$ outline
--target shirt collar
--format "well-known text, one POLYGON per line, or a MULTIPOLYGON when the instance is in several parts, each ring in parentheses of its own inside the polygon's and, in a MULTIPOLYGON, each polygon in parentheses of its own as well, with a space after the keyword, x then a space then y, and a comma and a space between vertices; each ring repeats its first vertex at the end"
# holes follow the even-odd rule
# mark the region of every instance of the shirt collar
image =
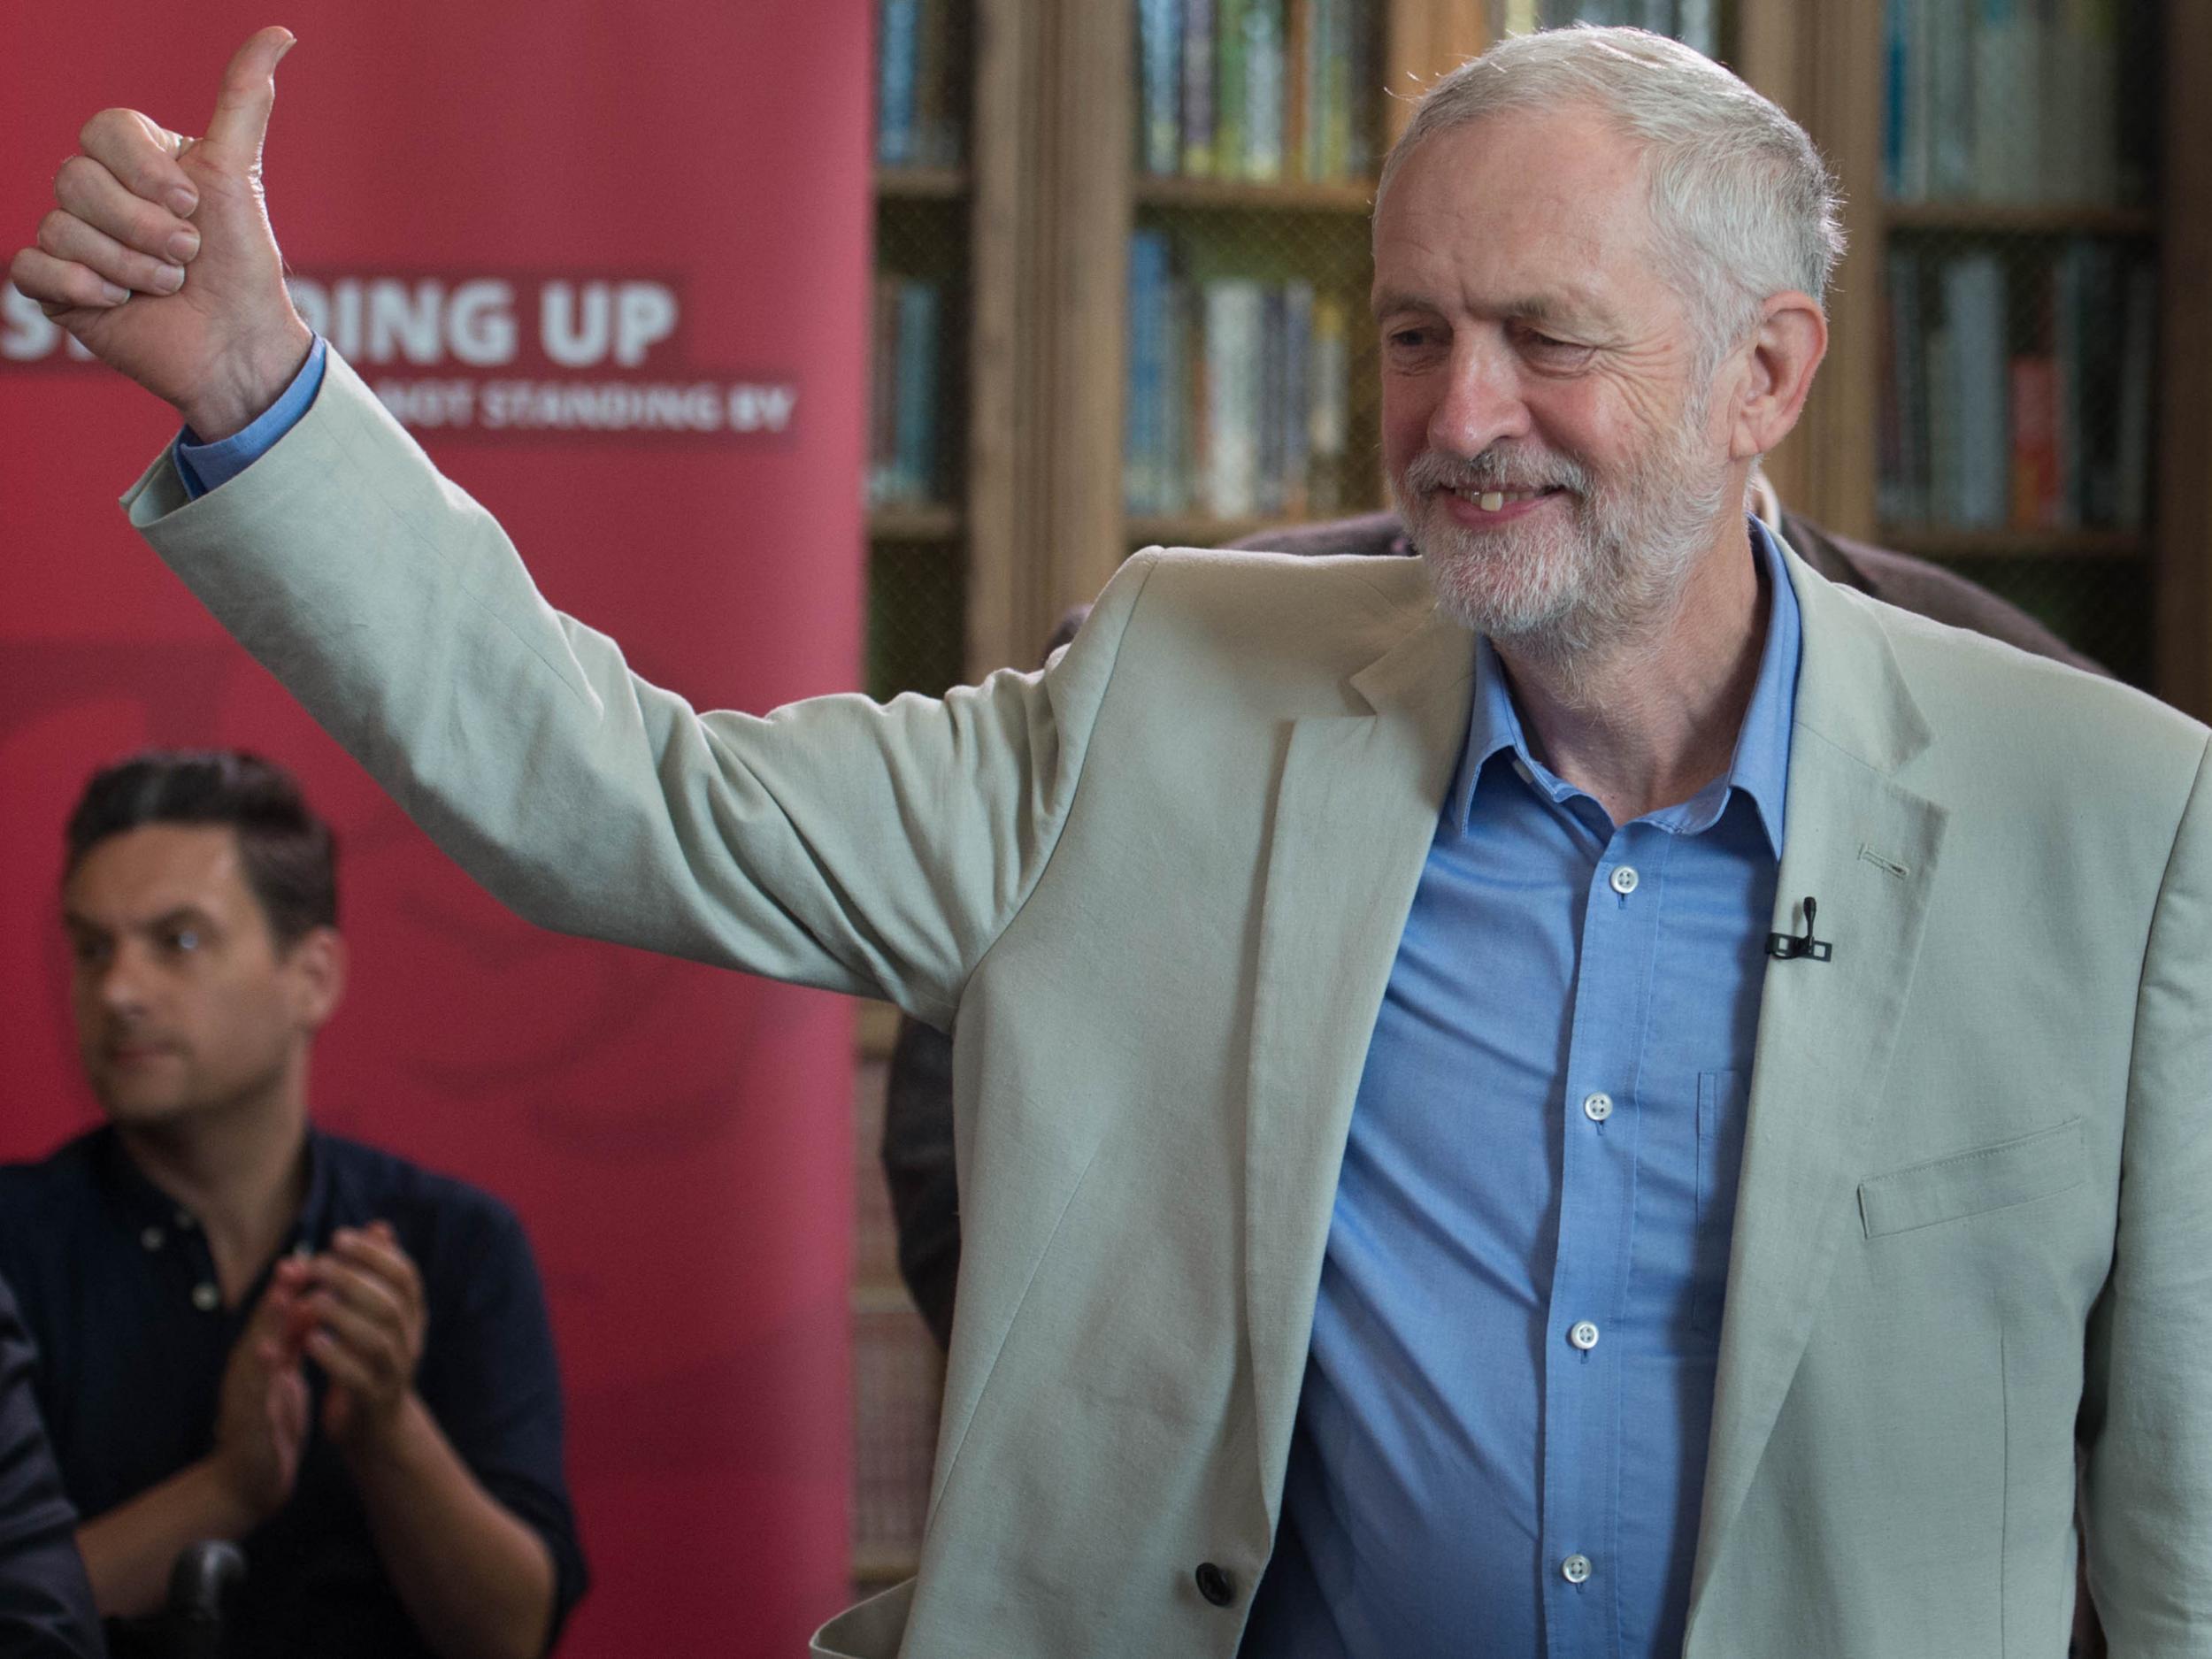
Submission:
MULTIPOLYGON (((134 1227, 152 1225, 196 1229, 199 1222, 152 1181, 131 1157, 113 1125, 102 1128, 93 1163, 98 1179, 126 1223, 134 1227)), ((311 1123, 306 1131, 307 1183, 301 1209, 280 1248, 280 1254, 321 1247, 327 1240, 334 1179, 333 1162, 323 1144, 325 1138, 311 1123)))
MULTIPOLYGON (((1690 800, 1651 815, 1651 819, 1684 833, 1694 833, 1715 822, 1732 795, 1740 792, 1751 801, 1776 857, 1782 850, 1790 741, 1801 641, 1801 611, 1777 542, 1758 518, 1747 517, 1751 547, 1766 579, 1770 620, 1756 681, 1738 736, 1728 772, 1690 800)), ((1529 786, 1561 802, 1579 793, 1534 759, 1496 652, 1485 636, 1476 641, 1476 672, 1467 744, 1450 803, 1455 823, 1464 828, 1491 758, 1509 751, 1529 786)))

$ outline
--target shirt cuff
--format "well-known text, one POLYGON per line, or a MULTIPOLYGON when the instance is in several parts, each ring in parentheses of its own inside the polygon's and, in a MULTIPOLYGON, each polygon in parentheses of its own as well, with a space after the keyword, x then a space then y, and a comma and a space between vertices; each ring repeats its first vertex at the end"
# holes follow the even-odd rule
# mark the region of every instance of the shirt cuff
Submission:
POLYGON ((295 426, 312 405, 325 374, 326 342, 318 334, 304 365, 276 402, 245 428, 229 437, 204 444, 187 426, 172 446, 177 468, 189 497, 196 499, 220 487, 263 456, 295 426))

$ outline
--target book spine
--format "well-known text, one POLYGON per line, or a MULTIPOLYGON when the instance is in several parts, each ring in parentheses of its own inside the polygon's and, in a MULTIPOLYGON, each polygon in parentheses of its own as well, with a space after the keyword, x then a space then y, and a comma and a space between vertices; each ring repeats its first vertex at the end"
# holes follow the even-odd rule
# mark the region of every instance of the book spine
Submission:
POLYGON ((938 494, 937 432, 940 292, 935 283, 910 280, 901 285, 899 299, 895 472, 902 483, 902 493, 917 503, 934 499, 938 494))
POLYGON ((1307 142, 1313 0, 1287 0, 1285 14, 1283 111, 1284 114, 1283 151, 1285 176, 1312 178, 1307 142))
POLYGON ((1971 196, 1975 180, 1974 159, 1972 46, 1966 8, 1956 0, 1926 0, 1930 24, 1929 55, 1932 165, 1932 195, 1947 200, 1971 196))
POLYGON ((2158 278, 2154 265, 2139 261, 2129 270, 2119 376, 2116 465, 2115 522, 2119 528, 2140 532, 2149 521, 2154 405, 2156 396, 2158 278))
POLYGON ((1181 22, 1175 0, 1141 0, 1139 10, 1142 149, 1144 171, 1157 177, 1177 173, 1182 163, 1182 136, 1177 118, 1181 94, 1181 22))
POLYGON ((2053 359, 2055 365, 2055 397, 2058 423, 2059 523, 2070 527, 2082 524, 2085 493, 2081 449, 2084 373, 2082 311, 2085 247, 2073 241, 2058 250, 2051 269, 2053 359))
POLYGON ((911 165, 916 159, 915 127, 918 64, 918 0, 882 0, 879 19, 878 113, 878 160, 887 165, 911 165))
POLYGON ((1280 485, 1278 511, 1294 519, 1306 517, 1310 510, 1310 414, 1314 294, 1310 283, 1294 280, 1283 287, 1283 388, 1279 402, 1270 408, 1271 418, 1279 419, 1283 428, 1279 474, 1280 485))
POLYGON ((1193 178, 1211 176, 1214 167, 1215 139, 1215 68, 1213 54, 1214 12, 1212 0, 1183 0, 1182 104, 1183 172, 1193 178))
POLYGON ((1163 283, 1157 501, 1160 512, 1175 515, 1187 511, 1191 496, 1198 433, 1192 418, 1192 322, 1189 285, 1171 273, 1163 283))
POLYGON ((1245 14, 1249 0, 1215 0, 1215 113, 1214 150, 1215 176, 1229 180, 1242 178, 1246 150, 1245 126, 1247 86, 1245 14))
POLYGON ((872 294, 871 428, 868 497, 871 506, 887 505, 897 498, 901 483, 896 473, 896 437, 899 280, 888 273, 878 273, 873 280, 872 294))
POLYGON ((948 0, 920 0, 917 31, 914 158, 922 165, 946 168, 957 164, 959 145, 952 109, 951 44, 949 35, 948 0))
POLYGON ((2004 272, 1994 255, 1972 253, 1952 260, 1946 270, 1946 323, 1952 340, 1955 384, 1953 403, 1957 422, 1960 460, 1959 522, 1971 527, 1997 528, 2006 522, 2008 495, 2008 432, 2004 272))
POLYGON ((1164 451, 1163 426, 1166 396, 1164 373, 1166 326, 1167 250, 1159 232, 1140 230, 1130 240, 1128 356, 1125 411, 1125 511, 1134 515, 1162 511, 1161 470, 1164 451))
POLYGON ((1278 181, 1283 173, 1285 66, 1282 0, 1245 0, 1245 61, 1246 72, 1244 178, 1256 181, 1278 181))
POLYGON ((1257 283, 1240 279, 1213 281, 1204 288, 1208 444, 1207 508, 1216 518, 1247 518, 1257 511, 1259 443, 1257 376, 1262 349, 1263 300, 1257 283))
POLYGON ((1343 472, 1348 447, 1349 365, 1348 316, 1342 303, 1325 296, 1315 299, 1312 318, 1313 340, 1307 398, 1310 463, 1310 510, 1318 516, 1343 510, 1343 472))
POLYGON ((2059 511, 2058 419, 2056 403, 2056 365, 2047 356, 2015 357, 2010 366, 2011 414, 2011 523, 2017 528, 2038 529, 2056 521, 2059 511))
POLYGON ((1677 36, 1686 45, 1708 58, 1717 58, 1719 54, 1718 21, 1716 0, 1681 0, 1677 36))

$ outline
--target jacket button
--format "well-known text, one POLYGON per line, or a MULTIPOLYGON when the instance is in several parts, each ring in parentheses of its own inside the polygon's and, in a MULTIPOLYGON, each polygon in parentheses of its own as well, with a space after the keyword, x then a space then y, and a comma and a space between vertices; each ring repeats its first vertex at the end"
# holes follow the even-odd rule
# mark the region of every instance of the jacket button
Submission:
POLYGON ((1231 1576, 1222 1568, 1210 1561, 1198 1564, 1194 1576, 1199 1591, 1207 1602, 1216 1607, 1226 1607, 1235 1600, 1235 1587, 1231 1576))

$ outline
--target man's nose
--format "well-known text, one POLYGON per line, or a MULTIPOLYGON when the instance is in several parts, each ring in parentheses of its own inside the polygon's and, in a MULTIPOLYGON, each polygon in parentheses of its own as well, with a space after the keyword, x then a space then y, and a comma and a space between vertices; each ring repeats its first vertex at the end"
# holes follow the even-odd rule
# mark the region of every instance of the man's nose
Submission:
POLYGON ((1426 436, 1431 449, 1463 459, 1479 456, 1499 440, 1527 437, 1531 423, 1517 360, 1502 341, 1470 333, 1455 341, 1442 392, 1432 411, 1426 436))
POLYGON ((117 945, 93 972, 93 989, 101 1006, 111 1012, 130 1012, 143 1007, 147 997, 145 953, 128 941, 117 945))

